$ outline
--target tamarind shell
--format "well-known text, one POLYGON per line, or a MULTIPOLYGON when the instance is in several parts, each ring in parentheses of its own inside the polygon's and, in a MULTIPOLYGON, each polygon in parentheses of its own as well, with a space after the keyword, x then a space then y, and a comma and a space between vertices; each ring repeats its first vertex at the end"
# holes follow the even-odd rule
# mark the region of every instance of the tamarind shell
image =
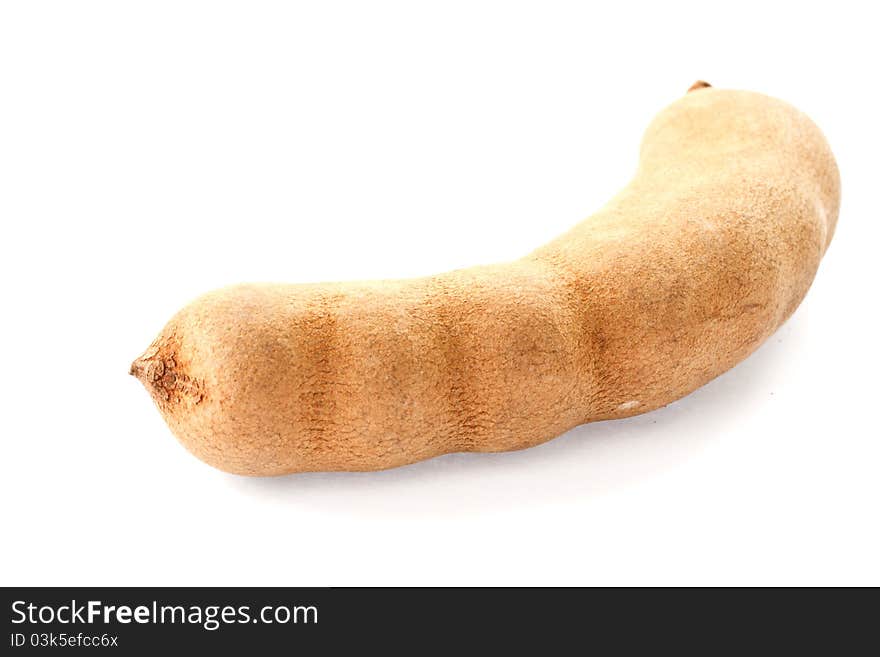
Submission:
POLYGON ((305 471, 380 470, 458 451, 492 452, 521 449, 542 443, 582 423, 626 417, 659 408, 691 392, 746 358, 792 314, 806 293, 833 234, 839 210, 840 180, 834 157, 820 130, 803 114, 786 103, 758 93, 718 89, 698 81, 688 93, 658 114, 644 134, 636 176, 605 207, 555 240, 519 260, 416 279, 299 285, 244 284, 207 293, 178 312, 130 370, 146 387, 175 436, 198 458, 225 471, 249 475, 274 475, 305 471))

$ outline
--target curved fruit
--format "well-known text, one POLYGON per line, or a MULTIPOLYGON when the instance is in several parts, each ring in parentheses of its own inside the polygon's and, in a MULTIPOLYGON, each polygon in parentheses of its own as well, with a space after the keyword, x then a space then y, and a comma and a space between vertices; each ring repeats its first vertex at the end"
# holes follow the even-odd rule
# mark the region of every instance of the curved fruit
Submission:
POLYGON ((746 357, 792 313, 807 291, 834 230, 839 204, 839 178, 834 158, 821 132, 806 116, 785 103, 757 93, 713 89, 699 83, 655 118, 644 136, 637 176, 608 205, 561 237, 520 260, 412 280, 300 285, 243 285, 208 293, 179 312, 131 368, 147 387, 176 437, 199 458, 229 472, 263 475, 320 470, 373 470, 398 466, 450 452, 515 450, 539 444, 581 423, 633 415, 663 406, 700 386, 746 357))

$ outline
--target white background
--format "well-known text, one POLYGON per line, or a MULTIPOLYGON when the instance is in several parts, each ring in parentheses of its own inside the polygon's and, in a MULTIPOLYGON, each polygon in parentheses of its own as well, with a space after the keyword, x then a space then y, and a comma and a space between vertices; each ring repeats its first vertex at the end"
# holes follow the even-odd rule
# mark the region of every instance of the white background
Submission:
POLYGON ((2 225, 2 421, 0 583, 8 585, 677 584, 880 584, 880 444, 877 428, 878 123, 876 22, 855 3, 585 3, 175 2, 4 2, 0 11, 0 221, 2 225), (635 168, 639 139, 650 118, 700 77, 722 87, 748 88, 784 98, 810 114, 827 135, 840 164, 845 195, 838 231, 808 297, 792 319, 751 358, 691 396, 660 411, 627 420, 583 426, 543 446, 515 454, 448 456, 390 472, 249 479, 220 473, 194 459, 175 441, 128 366, 179 307, 206 290, 241 281, 310 281, 414 276, 521 256, 593 212, 625 184, 635 168))

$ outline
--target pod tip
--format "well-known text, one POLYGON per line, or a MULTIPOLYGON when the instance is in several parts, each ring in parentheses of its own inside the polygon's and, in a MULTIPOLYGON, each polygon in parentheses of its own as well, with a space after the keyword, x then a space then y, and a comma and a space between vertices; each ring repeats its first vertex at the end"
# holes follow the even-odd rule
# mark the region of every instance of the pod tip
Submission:
POLYGON ((142 362, 140 358, 133 361, 129 369, 129 374, 137 378, 142 380, 144 375, 145 369, 142 362))

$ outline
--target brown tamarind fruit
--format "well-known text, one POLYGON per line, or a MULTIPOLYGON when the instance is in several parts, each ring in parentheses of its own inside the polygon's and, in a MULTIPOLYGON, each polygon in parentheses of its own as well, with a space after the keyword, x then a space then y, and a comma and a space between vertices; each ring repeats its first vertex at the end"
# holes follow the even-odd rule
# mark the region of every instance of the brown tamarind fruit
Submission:
POLYGON ((179 311, 130 370, 144 383, 175 436, 197 457, 229 473, 272 475, 305 471, 380 470, 458 451, 494 452, 521 449, 542 443, 582 423, 626 417, 661 407, 701 386, 748 356, 792 314, 806 293, 835 229, 841 188, 835 159, 821 131, 803 114, 786 103, 758 93, 717 89, 698 82, 691 91, 655 116, 643 139, 638 170, 632 181, 601 210, 560 237, 519 260, 408 280, 291 285, 250 283, 208 293, 179 311))

